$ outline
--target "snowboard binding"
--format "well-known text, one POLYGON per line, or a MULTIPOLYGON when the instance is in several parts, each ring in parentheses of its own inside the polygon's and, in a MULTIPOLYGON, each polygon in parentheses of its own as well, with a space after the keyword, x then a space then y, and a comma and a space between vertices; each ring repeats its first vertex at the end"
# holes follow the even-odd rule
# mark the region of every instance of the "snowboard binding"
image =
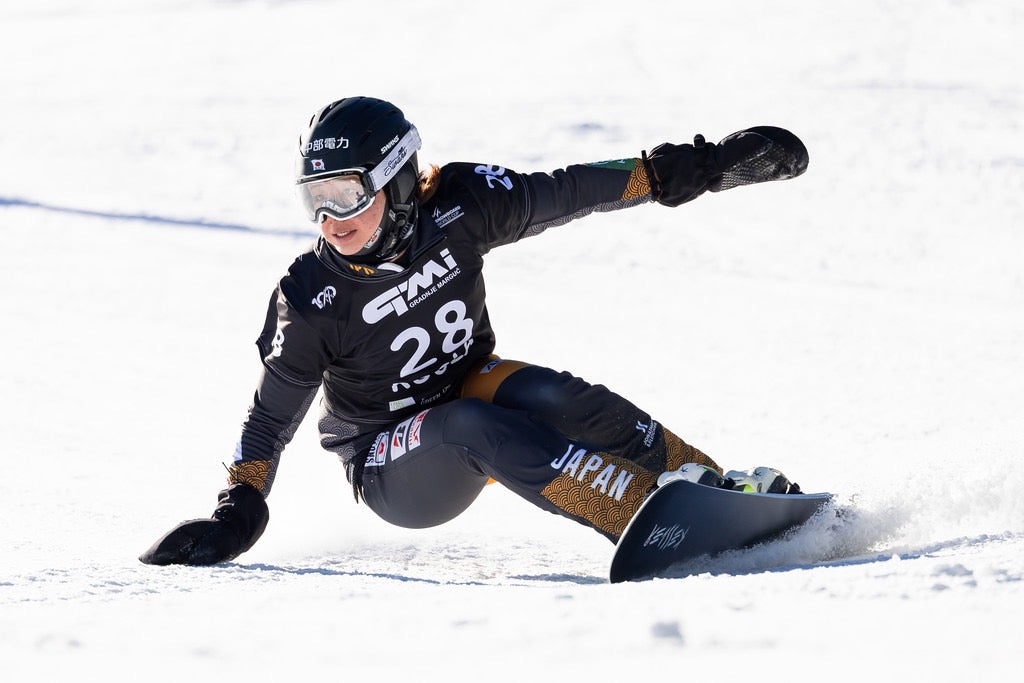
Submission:
POLYGON ((792 482, 778 470, 770 467, 758 467, 747 470, 730 470, 723 475, 713 468, 695 463, 685 463, 678 469, 662 473, 657 480, 659 487, 671 481, 682 480, 723 489, 749 493, 802 494, 798 484, 792 482))

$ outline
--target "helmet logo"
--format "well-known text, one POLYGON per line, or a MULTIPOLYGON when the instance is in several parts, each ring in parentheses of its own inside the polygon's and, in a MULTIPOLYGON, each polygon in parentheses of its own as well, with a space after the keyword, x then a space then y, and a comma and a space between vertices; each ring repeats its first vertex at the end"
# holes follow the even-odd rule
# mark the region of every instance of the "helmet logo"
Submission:
POLYGON ((312 159, 311 161, 313 171, 322 171, 326 170, 325 164, 322 159, 312 159))
POLYGON ((303 147, 303 153, 318 152, 326 150, 345 149, 349 148, 349 139, 342 137, 330 137, 328 138, 320 138, 307 142, 303 147))
POLYGON ((400 138, 397 134, 394 138, 387 143, 380 149, 380 153, 383 155, 396 144, 397 144, 400 138))

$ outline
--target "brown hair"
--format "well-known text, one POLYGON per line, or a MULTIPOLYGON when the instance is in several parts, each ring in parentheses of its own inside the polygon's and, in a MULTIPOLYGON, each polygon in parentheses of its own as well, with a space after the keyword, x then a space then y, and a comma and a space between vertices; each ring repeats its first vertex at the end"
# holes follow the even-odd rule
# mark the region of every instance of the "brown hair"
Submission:
POLYGON ((418 178, 417 193, 420 202, 426 202, 432 197, 438 188, 440 177, 440 168, 435 164, 431 164, 428 169, 421 171, 418 178))

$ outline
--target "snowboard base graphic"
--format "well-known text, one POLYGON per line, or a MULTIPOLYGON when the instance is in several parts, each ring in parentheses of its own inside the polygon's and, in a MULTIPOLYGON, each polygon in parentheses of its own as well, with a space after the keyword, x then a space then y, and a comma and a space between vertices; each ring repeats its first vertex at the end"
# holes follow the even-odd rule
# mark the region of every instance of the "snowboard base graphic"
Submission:
POLYGON ((614 583, 651 577, 684 560, 740 548, 775 538, 808 520, 832 498, 828 493, 802 494, 763 494, 738 492, 677 480, 660 487, 644 503, 630 522, 617 544, 610 568, 610 581, 614 583))

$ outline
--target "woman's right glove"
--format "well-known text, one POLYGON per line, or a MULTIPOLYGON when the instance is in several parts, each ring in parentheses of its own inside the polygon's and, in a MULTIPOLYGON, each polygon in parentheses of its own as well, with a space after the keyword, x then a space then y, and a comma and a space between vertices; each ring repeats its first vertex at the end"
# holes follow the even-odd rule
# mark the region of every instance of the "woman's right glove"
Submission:
POLYGON ((210 519, 196 519, 183 522, 162 537, 140 556, 139 560, 145 564, 160 565, 180 564, 191 565, 209 565, 229 561, 251 548, 264 531, 269 520, 269 510, 262 494, 254 488, 246 484, 236 484, 220 492, 217 507, 210 519))

